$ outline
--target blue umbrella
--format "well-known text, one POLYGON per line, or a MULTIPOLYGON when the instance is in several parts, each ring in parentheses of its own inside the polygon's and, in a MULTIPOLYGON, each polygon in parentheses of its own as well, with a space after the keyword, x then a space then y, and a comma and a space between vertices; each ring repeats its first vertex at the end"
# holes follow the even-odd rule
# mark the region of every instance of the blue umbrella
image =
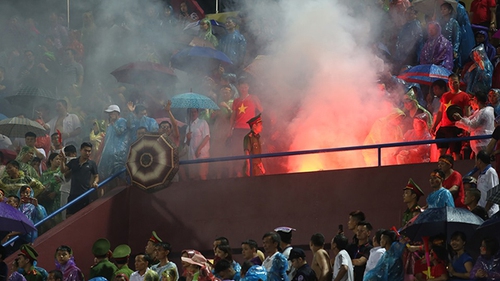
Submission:
POLYGON ((188 108, 209 109, 220 109, 215 102, 209 98, 203 95, 195 93, 190 92, 188 93, 180 94, 175 96, 171 98, 172 103, 171 108, 188 108))
POLYGON ((23 233, 26 233, 37 230, 31 221, 22 212, 8 204, 4 203, 0 203, 0 231, 15 231, 23 233))
POLYGON ((422 237, 427 236, 434 236, 440 234, 444 234, 449 238, 454 231, 461 231, 465 233, 467 237, 472 237, 472 234, 475 232, 476 228, 484 222, 481 218, 477 216, 468 210, 463 208, 444 207, 442 208, 428 208, 414 219, 409 222, 401 231, 402 234, 410 238, 411 240, 416 241, 421 240, 422 237))
POLYGON ((182 70, 186 71, 193 70, 211 70, 215 68, 220 64, 231 65, 233 64, 227 55, 220 51, 207 47, 203 47, 195 46, 193 47, 189 47, 182 50, 176 54, 172 56, 171 61, 172 67, 182 70))
POLYGON ((449 75, 453 72, 445 68, 432 64, 425 65, 418 65, 411 68, 405 71, 397 77, 405 81, 410 82, 428 85, 430 85, 435 81, 440 79, 447 80, 449 75))
POLYGON ((0 121, 9 118, 3 114, 0 113, 0 121))

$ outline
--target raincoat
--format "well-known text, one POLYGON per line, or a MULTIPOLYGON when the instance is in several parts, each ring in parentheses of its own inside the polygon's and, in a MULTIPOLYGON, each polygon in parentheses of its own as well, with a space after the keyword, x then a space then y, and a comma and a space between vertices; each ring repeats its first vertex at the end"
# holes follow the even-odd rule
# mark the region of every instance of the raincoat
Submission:
POLYGON ((462 64, 461 66, 469 60, 469 55, 475 44, 475 40, 473 31, 469 19, 468 13, 465 8, 462 4, 458 3, 457 8, 456 19, 459 25, 461 30, 460 43, 461 48, 460 49, 460 54, 461 59, 460 60, 462 64))
POLYGON ((5 175, 0 181, 0 186, 5 192, 5 194, 18 194, 20 189, 24 185, 29 185, 34 193, 34 197, 37 197, 45 188, 42 183, 37 180, 27 176, 25 176, 24 172, 20 170, 19 173, 19 177, 14 179, 9 176, 10 175, 5 175))
POLYGON ((402 256, 404 250, 406 245, 398 242, 394 242, 388 251, 386 251, 380 259, 375 268, 367 272, 364 277, 362 281, 402 281, 404 278, 404 270, 402 256))
POLYGON ((446 39, 441 33, 441 26, 436 22, 429 22, 427 26, 433 25, 437 26, 438 31, 436 36, 429 36, 422 49, 420 56, 420 64, 433 64, 444 67, 449 70, 453 70, 453 51, 452 47, 451 42, 446 39))
POLYGON ((106 132, 104 144, 98 168, 99 174, 102 179, 105 179, 117 172, 125 167, 129 145, 127 126, 127 122, 124 118, 120 118, 112 124, 108 125, 106 132))
POLYGON ((159 126, 155 119, 152 118, 147 116, 143 116, 139 118, 134 114, 132 113, 131 112, 127 118, 127 120, 129 128, 129 133, 130 143, 134 142, 137 138, 136 134, 137 130, 141 127, 145 127, 148 133, 151 133, 158 132, 159 128, 159 126))
POLYGON ((455 63, 457 67, 461 65, 460 46, 461 40, 461 36, 460 27, 458 23, 454 18, 450 18, 447 22, 441 22, 442 27, 443 27, 442 31, 442 35, 451 42, 454 54, 457 54, 457 58, 454 59, 455 63))
POLYGON ((61 265, 57 260, 55 261, 56 269, 61 271, 63 274, 63 280, 61 281, 85 281, 84 276, 80 269, 77 267, 73 256, 71 256, 71 258, 65 263, 67 264, 61 265))
POLYGON ((212 25, 209 19, 203 19, 199 22, 201 23, 205 23, 208 25, 208 29, 206 32, 201 30, 200 31, 199 37, 211 43, 215 47, 217 47, 219 43, 218 44, 218 40, 212 32, 212 25))
POLYGON ((466 92, 470 94, 473 94, 477 92, 481 92, 488 93, 492 85, 493 66, 487 56, 483 45, 479 45, 473 49, 470 55, 474 62, 469 68, 466 72, 464 76, 464 81, 467 85, 466 92), (473 58, 477 55, 476 59, 473 58))
POLYGON ((247 46, 246 40, 242 34, 235 30, 234 32, 226 34, 220 41, 219 44, 218 49, 227 55, 236 67, 239 67, 243 62, 245 56, 246 50, 246 44, 247 46))
POLYGON ((61 184, 63 178, 64 178, 62 173, 60 172, 60 168, 55 169, 57 170, 52 170, 48 169, 43 173, 40 181, 42 182, 46 189, 42 195, 40 199, 40 203, 42 203, 47 211, 49 215, 61 207, 60 202, 60 198, 61 190, 60 192, 61 184), (48 197, 50 193, 55 193, 55 196, 52 198, 48 197), (62 179, 60 181, 56 178, 62 179))
POLYGON ((24 146, 19 153, 15 160, 19 162, 20 166, 20 170, 24 171, 24 173, 28 176, 32 178, 39 179, 39 175, 33 167, 28 163, 24 163, 23 161, 24 155, 31 152, 34 153, 34 148, 28 146, 24 146))
MULTIPOLYGON (((485 40, 484 42, 478 44, 477 43, 475 47, 477 47, 481 45, 481 44, 484 46, 487 57, 490 61, 491 62, 493 62, 496 55, 496 49, 489 41, 489 33, 483 30, 480 30, 475 33, 476 35, 481 34, 484 36, 485 40)), ((472 56, 471 59, 473 59, 472 56)))
POLYGON ((397 62, 401 65, 417 65, 419 61, 419 57, 423 46, 423 35, 421 23, 417 20, 412 20, 414 21, 407 22, 401 29, 397 37, 395 58, 397 62))
POLYGON ((290 281, 286 272, 288 268, 288 262, 286 258, 283 254, 279 253, 277 253, 274 258, 273 260, 271 269, 268 271, 267 276, 267 281, 290 281))

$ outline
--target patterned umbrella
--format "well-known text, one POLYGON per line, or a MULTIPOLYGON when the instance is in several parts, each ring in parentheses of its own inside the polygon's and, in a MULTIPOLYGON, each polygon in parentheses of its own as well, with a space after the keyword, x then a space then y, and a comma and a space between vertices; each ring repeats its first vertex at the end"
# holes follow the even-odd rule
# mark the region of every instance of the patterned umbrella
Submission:
POLYGON ((418 65, 411 68, 407 70, 397 77, 405 81, 410 82, 428 85, 430 85, 435 81, 440 79, 447 80, 449 75, 453 72, 445 68, 432 64, 426 65, 418 65))
POLYGON ((227 55, 222 52, 209 47, 205 47, 193 46, 184 49, 172 56, 171 61, 172 66, 175 68, 186 71, 193 70, 202 71, 211 70, 215 68, 220 64, 231 65, 233 64, 227 55))
POLYGON ((23 233, 26 233, 37 230, 31 221, 20 211, 16 209, 8 204, 4 203, 0 203, 0 231, 15 231, 23 233))
POLYGON ((131 145, 126 167, 134 185, 146 191, 154 191, 167 186, 176 174, 179 168, 179 160, 177 147, 171 139, 165 136, 149 135, 145 135, 131 145))
POLYGON ((203 95, 190 92, 188 93, 180 94, 175 96, 171 98, 172 103, 171 108, 188 108, 209 109, 214 109, 218 110, 219 108, 216 103, 209 98, 203 95))
POLYGON ((12 117, 14 118, 3 119, 5 120, 0 121, 0 133, 11 138, 23 138, 27 132, 32 132, 39 136, 43 136, 47 134, 47 132, 44 127, 43 127, 38 123, 27 118, 12 117))
POLYGON ((400 232, 414 241, 419 241, 425 236, 432 236, 440 234, 444 234, 449 238, 454 231, 461 231, 465 233, 467 237, 471 237, 477 227, 483 223, 483 220, 468 210, 462 208, 445 207, 441 208, 429 208, 408 223, 400 232))

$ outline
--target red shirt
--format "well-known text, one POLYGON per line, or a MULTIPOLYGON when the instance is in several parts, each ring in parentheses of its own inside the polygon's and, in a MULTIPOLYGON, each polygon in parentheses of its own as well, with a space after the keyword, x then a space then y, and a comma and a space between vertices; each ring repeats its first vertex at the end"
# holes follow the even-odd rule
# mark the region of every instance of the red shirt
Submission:
POLYGON ((447 117, 446 110, 447 108, 452 105, 456 105, 462 108, 462 114, 460 115, 464 116, 465 114, 465 109, 469 106, 469 102, 470 100, 469 95, 465 92, 461 91, 455 94, 451 92, 447 92, 443 94, 440 101, 442 106, 444 105, 445 107, 442 113, 442 118, 440 123, 441 127, 447 127, 454 126, 455 122, 456 121, 452 121, 447 117))
POLYGON ((444 180, 442 185, 447 189, 449 189, 455 185, 459 187, 457 195, 453 195, 455 206, 457 208, 467 208, 464 203, 464 189, 461 174, 456 171, 453 171, 453 172, 449 177, 444 180))
POLYGON ((491 13, 490 9, 496 7, 496 1, 494 0, 475 0, 471 3, 471 7, 470 10, 473 14, 471 21, 472 24, 480 24, 486 22, 490 22, 491 20, 491 13))
POLYGON ((234 128, 245 129, 249 129, 249 125, 246 122, 256 116, 257 106, 259 102, 258 98, 252 95, 248 95, 248 96, 242 99, 241 97, 234 100, 233 102, 232 109, 235 114, 235 119, 234 128))
MULTIPOLYGON (((440 264, 434 265, 436 266, 431 266, 431 275, 433 278, 437 278, 443 275, 444 274, 448 275, 448 272, 444 264, 438 263, 440 264)), ((426 275, 423 276, 427 277, 426 275)))

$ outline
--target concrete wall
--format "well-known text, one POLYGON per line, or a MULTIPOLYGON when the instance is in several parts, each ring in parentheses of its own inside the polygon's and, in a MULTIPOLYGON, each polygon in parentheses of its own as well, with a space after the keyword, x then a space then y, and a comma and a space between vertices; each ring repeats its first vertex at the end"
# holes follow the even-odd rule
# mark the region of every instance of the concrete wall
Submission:
MULTIPOLYGON (((260 244, 262 235, 278 226, 290 226, 297 229, 293 236, 293 244, 306 248, 312 233, 321 232, 326 236, 327 242, 335 235, 339 224, 343 224, 348 237, 353 235, 347 228, 348 213, 360 208, 375 228, 399 227, 402 213, 406 207, 402 202, 402 190, 411 176, 427 194, 430 190, 428 180, 430 172, 436 168, 436 163, 423 164, 331 171, 258 177, 173 183, 169 188, 151 194, 134 187, 116 189, 41 237, 36 241, 35 246, 40 253, 40 265, 47 269, 54 269, 53 254, 58 245, 66 244, 74 249, 78 265, 87 276, 93 261, 91 246, 97 238, 106 237, 110 240, 113 248, 122 243, 129 243, 134 253, 143 252, 151 231, 155 230, 162 239, 171 243, 173 247, 171 258, 180 265, 179 256, 182 249, 198 249, 212 259, 212 240, 218 236, 227 236, 237 253, 243 240, 254 239, 260 244)), ((458 171, 466 174, 473 166, 473 161, 461 161, 455 164, 458 171)), ((241 261, 240 255, 235 255, 236 260, 241 261)), ((425 204, 423 197, 420 203, 425 204)))

